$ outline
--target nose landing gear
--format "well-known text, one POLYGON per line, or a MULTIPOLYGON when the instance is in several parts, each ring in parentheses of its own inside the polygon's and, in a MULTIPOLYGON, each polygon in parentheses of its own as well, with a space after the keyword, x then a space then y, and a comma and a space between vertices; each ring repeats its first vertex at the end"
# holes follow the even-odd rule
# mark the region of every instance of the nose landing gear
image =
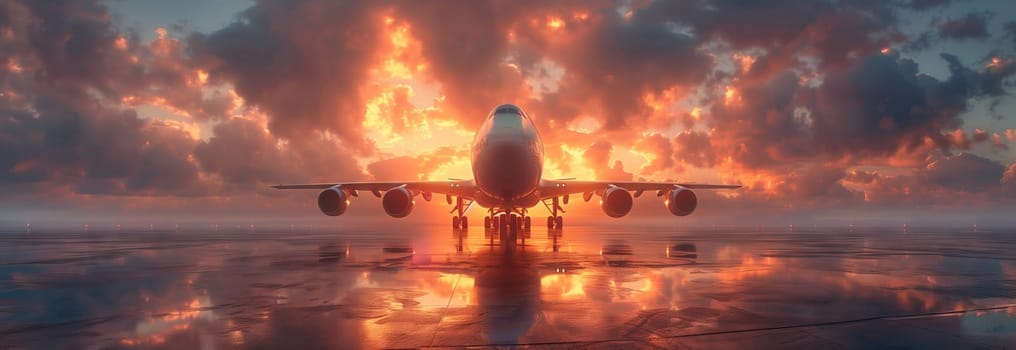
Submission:
POLYGON ((526 215, 528 210, 522 209, 497 209, 491 208, 488 212, 488 216, 484 220, 485 224, 485 228, 490 230, 492 234, 489 236, 493 245, 493 233, 499 233, 502 245, 513 244, 521 238, 523 246, 526 240, 531 234, 532 218, 526 215))

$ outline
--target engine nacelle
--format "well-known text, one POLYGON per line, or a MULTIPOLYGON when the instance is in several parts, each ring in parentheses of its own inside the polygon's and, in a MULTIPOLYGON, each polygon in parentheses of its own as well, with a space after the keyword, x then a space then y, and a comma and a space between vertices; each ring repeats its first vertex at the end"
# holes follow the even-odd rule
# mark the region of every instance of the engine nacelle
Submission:
POLYGON ((336 185, 321 192, 318 197, 318 206, 322 213, 329 216, 338 216, 344 213, 349 205, 348 195, 336 185))
POLYGON ((601 207, 604 213, 609 216, 615 218, 619 218, 628 214, 632 208, 633 204, 633 199, 631 194, 626 189, 613 186, 604 191, 601 202, 601 207))
POLYGON ((678 216, 686 216, 691 214, 697 208, 697 197, 692 190, 684 188, 677 188, 670 191, 666 200, 665 205, 672 214, 678 216))
POLYGON ((386 213, 391 216, 397 218, 402 218, 408 216, 411 212, 415 203, 414 202, 412 193, 404 187, 396 187, 385 192, 382 199, 382 204, 386 213))

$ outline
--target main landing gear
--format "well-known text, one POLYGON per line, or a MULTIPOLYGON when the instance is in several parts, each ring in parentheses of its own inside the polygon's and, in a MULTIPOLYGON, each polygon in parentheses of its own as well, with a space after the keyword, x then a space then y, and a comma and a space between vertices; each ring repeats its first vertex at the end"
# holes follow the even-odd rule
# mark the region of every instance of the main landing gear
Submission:
MULTIPOLYGON (((559 202, 559 197, 555 197, 548 199, 544 199, 542 202, 553 215, 547 217, 547 225, 548 229, 557 229, 559 230, 563 228, 563 217, 559 215, 565 213, 565 211, 559 202), (548 201, 550 202, 548 205, 548 201)), ((568 196, 565 196, 563 200, 564 204, 568 204, 568 196)))
MULTIPOLYGON (((455 199, 455 204, 450 213, 455 213, 456 215, 452 217, 452 225, 453 229, 468 229, 468 217, 463 214, 474 204, 474 201, 470 200, 466 203, 467 200, 463 200, 460 196, 455 199)), ((448 197, 448 202, 451 203, 452 202, 451 197, 448 197)))

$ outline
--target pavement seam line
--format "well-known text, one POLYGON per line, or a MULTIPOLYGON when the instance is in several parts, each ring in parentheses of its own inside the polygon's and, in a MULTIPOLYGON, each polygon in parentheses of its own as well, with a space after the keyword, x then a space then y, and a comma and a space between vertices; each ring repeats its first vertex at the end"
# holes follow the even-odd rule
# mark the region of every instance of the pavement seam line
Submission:
POLYGON ((441 313, 441 316, 436 326, 430 342, 429 343, 428 347, 433 347, 433 344, 436 339, 436 336, 440 328, 440 325, 443 321, 443 319, 447 312, 457 290, 457 286, 462 275, 461 273, 456 274, 456 279, 454 283, 453 282, 453 287, 447 302, 441 313))

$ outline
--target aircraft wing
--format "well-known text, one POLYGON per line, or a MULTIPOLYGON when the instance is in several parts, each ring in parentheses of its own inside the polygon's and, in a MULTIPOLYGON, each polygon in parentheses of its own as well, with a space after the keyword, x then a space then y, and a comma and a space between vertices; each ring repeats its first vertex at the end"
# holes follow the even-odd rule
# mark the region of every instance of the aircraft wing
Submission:
POLYGON ((337 186, 341 189, 352 191, 369 191, 378 196, 383 192, 403 185, 410 191, 425 193, 431 193, 451 195, 468 199, 472 199, 475 195, 477 189, 473 180, 451 180, 447 181, 391 181, 369 182, 323 183, 297 184, 282 184, 271 187, 278 189, 320 189, 322 190, 337 186))
POLYGON ((561 180, 543 180, 541 185, 540 192, 542 198, 549 198, 578 193, 600 192, 605 190, 611 186, 614 186, 639 193, 646 191, 663 191, 679 187, 683 187, 689 189, 737 189, 743 187, 739 185, 701 184, 696 183, 676 182, 644 182, 622 181, 583 181, 561 180))

